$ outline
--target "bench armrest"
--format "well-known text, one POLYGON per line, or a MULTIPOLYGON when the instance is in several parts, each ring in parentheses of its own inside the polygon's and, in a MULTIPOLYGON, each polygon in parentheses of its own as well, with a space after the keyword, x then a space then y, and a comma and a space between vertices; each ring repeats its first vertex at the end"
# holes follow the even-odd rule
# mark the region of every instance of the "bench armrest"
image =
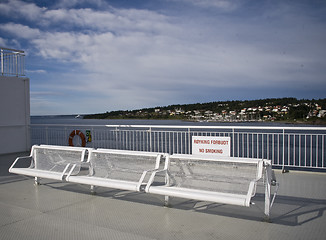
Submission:
POLYGON ((9 170, 10 173, 11 171, 11 169, 14 168, 14 167, 18 161, 25 159, 30 159, 28 160, 32 161, 32 156, 23 156, 25 157, 20 157, 16 158, 16 159, 10 167, 9 170))
POLYGON ((143 172, 140 179, 139 180, 137 186, 137 190, 140 191, 140 189, 147 174, 147 173, 152 172, 152 173, 160 169, 156 168, 155 168, 153 169, 147 170, 143 171, 143 172))
POLYGON ((256 193, 257 182, 262 178, 259 177, 255 179, 250 182, 248 191, 246 199, 247 206, 251 205, 250 204, 251 199, 256 193))
MULTIPOLYGON (((88 162, 79 162, 81 163, 77 163, 73 164, 70 170, 67 175, 66 180, 70 179, 69 178, 72 174, 74 170, 77 166, 80 167, 88 167, 88 168, 92 165, 88 162)), ((62 173, 65 174, 65 173, 66 172, 62 173)), ((68 165, 70 165, 69 163, 68 165)))
POLYGON ((153 171, 147 184, 146 183, 145 192, 149 192, 148 191, 151 185, 154 181, 156 174, 159 173, 163 172, 167 173, 167 169, 163 169, 159 170, 153 171))
POLYGON ((248 192, 246 200, 248 204, 250 201, 251 197, 253 197, 256 193, 257 182, 263 177, 264 172, 264 170, 266 175, 268 171, 271 171, 271 161, 269 160, 263 160, 263 162, 258 165, 258 170, 257 168, 258 173, 256 179, 255 179, 250 182, 248 192))

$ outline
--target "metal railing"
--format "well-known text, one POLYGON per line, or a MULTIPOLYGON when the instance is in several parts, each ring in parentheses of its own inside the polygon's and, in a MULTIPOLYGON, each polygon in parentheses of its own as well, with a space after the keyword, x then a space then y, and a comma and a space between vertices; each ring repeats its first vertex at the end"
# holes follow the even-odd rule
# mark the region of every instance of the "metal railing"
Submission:
POLYGON ((19 76, 25 76, 25 58, 24 51, 6 48, 0 47, 1 55, 0 55, 1 75, 4 76, 11 76, 13 75, 18 77, 19 76))
MULTIPOLYGON (((166 125, 162 126, 154 125, 77 125, 51 125, 31 124, 31 132, 32 144, 41 144, 68 145, 69 135, 73 130, 77 129, 82 131, 86 136, 86 132, 91 133, 91 137, 87 143, 87 147, 160 152, 175 154, 192 154, 192 136, 207 136, 230 137, 231 143, 231 150, 230 154, 232 157, 261 158, 272 160, 273 166, 285 168, 303 168, 326 169, 326 156, 325 152, 326 136, 326 127, 257 127, 235 126, 174 126, 166 125)), ((78 137, 74 137, 75 145, 82 144, 78 137)))

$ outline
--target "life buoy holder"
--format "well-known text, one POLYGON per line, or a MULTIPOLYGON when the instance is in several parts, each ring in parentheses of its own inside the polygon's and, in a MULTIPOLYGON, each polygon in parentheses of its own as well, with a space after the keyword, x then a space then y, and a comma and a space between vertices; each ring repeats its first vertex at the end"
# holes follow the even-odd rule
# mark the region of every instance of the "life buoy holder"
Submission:
POLYGON ((77 135, 81 138, 82 144, 81 146, 84 147, 86 146, 86 139, 84 134, 79 130, 74 130, 70 133, 69 138, 69 146, 74 146, 73 143, 73 138, 77 135))

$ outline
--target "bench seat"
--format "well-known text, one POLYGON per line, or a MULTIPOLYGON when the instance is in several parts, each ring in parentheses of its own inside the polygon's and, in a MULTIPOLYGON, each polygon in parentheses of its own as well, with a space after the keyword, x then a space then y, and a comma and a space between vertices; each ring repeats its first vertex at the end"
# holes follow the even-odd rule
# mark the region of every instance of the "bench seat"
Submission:
POLYGON ((62 181, 64 176, 64 174, 62 173, 49 171, 36 169, 30 168, 12 168, 10 171, 10 173, 34 177, 44 178, 49 179, 58 180, 62 181))
POLYGON ((68 176, 66 180, 69 182, 77 183, 81 184, 90 185, 101 187, 104 187, 118 189, 132 191, 138 191, 138 182, 122 180, 104 178, 89 176, 68 176))
POLYGON ((223 204, 229 204, 249 207, 251 203, 247 201, 247 195, 243 195, 230 193, 215 192, 193 189, 177 187, 161 186, 149 187, 148 193, 157 194, 167 196, 198 200, 203 201, 215 202, 223 204))

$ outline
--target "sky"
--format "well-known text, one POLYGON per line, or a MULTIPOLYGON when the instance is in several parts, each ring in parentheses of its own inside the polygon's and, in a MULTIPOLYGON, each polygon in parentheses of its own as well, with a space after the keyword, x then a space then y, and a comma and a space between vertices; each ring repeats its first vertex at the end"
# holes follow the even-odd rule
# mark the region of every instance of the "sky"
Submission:
POLYGON ((56 1, 36 0, 0 0, 0 46, 25 51, 25 73, 30 79, 31 115, 84 114, 120 110, 128 110, 177 104, 200 103, 216 101, 245 100, 286 97, 294 97, 300 99, 317 99, 326 97, 326 0, 148 0, 60 0, 56 1))

